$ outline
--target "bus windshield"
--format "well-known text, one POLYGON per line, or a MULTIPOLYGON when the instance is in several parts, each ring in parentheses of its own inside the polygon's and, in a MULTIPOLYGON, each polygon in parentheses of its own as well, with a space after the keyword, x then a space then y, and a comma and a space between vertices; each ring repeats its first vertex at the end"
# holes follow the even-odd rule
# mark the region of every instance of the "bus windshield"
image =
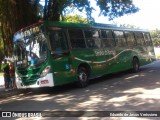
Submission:
POLYGON ((32 66, 41 63, 45 61, 47 57, 47 40, 44 33, 38 28, 38 29, 34 31, 34 33, 29 33, 30 32, 31 32, 31 29, 29 29, 30 31, 28 32, 29 34, 25 35, 27 34, 24 35, 24 31, 19 32, 14 35, 14 51, 16 66, 19 67, 23 67, 32 66))

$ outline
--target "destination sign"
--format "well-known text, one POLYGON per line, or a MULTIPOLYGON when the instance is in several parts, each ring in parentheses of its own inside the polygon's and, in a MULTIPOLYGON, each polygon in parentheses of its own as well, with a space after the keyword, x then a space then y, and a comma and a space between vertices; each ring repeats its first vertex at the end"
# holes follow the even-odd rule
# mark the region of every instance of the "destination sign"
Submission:
POLYGON ((34 26, 27 29, 23 29, 22 31, 17 32, 14 36, 13 40, 15 41, 19 40, 23 40, 25 38, 29 37, 34 34, 41 32, 41 26, 34 26))
POLYGON ((22 32, 24 38, 25 37, 26 37, 36 33, 40 32, 40 30, 39 26, 34 26, 36 27, 33 27, 22 32))

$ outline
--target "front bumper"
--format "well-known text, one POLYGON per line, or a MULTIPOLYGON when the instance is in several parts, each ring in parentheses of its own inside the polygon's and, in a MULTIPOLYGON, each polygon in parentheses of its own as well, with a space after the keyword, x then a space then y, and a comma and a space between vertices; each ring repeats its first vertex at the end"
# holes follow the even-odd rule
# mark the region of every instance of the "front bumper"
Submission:
POLYGON ((54 86, 54 82, 53 75, 54 74, 50 73, 45 76, 41 78, 37 79, 36 83, 32 85, 25 86, 22 82, 22 81, 17 78, 16 79, 16 84, 18 89, 34 88, 47 87, 53 87, 54 86))

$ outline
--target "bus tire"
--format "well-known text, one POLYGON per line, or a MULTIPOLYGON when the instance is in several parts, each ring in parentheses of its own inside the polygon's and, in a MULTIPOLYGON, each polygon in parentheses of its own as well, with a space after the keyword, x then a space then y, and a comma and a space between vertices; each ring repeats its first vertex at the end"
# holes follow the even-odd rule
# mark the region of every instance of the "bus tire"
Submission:
POLYGON ((84 67, 80 67, 78 70, 78 74, 77 79, 78 77, 78 84, 77 82, 79 88, 80 86, 81 88, 85 87, 89 84, 88 73, 86 68, 84 67))
POLYGON ((132 60, 133 66, 133 72, 138 72, 140 67, 139 61, 138 58, 133 58, 133 62, 132 60))

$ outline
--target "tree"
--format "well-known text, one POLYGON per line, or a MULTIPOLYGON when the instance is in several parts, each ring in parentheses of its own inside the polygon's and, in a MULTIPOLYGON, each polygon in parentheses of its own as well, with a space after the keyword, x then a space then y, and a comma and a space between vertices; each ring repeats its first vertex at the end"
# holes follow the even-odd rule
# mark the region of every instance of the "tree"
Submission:
POLYGON ((157 29, 155 30, 150 31, 153 43, 154 46, 159 47, 160 47, 160 30, 157 29))
POLYGON ((39 0, 4 0, 0 0, 0 20, 1 26, 0 30, 2 34, 2 38, 4 46, 4 51, 7 56, 9 56, 12 52, 13 44, 12 37, 15 32, 21 28, 32 23, 37 21, 38 19, 38 15, 37 13, 39 0))
MULTIPOLYGON (((72 11, 75 8, 81 12, 84 10, 85 11, 86 11, 87 16, 92 22, 93 20, 92 13, 94 9, 91 5, 89 0, 45 0, 44 13, 44 17, 45 21, 46 19, 59 21, 60 19, 60 15, 64 16, 61 14, 69 9, 66 8, 68 7, 72 8, 72 11)), ((139 9, 133 4, 132 0, 95 0, 100 9, 100 15, 108 16, 110 20, 114 19, 115 17, 119 17, 124 15, 125 14, 129 14, 137 12, 139 9)))
POLYGON ((96 0, 97 4, 99 7, 101 11, 100 14, 105 15, 103 16, 108 16, 110 20, 111 20, 117 17, 120 17, 126 14, 129 14, 137 12, 140 9, 138 8, 133 4, 133 0, 96 0))
MULTIPOLYGON (((2 37, 1 30, 0 32, 0 65, 1 67, 1 62, 4 57, 4 49, 2 37)), ((1 23, 0 25, 1 27, 1 23)), ((1 70, 0 69, 0 71, 1 71, 1 70)))
POLYGON ((72 15, 67 15, 65 16, 64 17, 64 21, 68 22, 72 22, 77 23, 75 22, 82 23, 88 23, 87 18, 83 18, 82 16, 78 15, 70 16, 72 15))

